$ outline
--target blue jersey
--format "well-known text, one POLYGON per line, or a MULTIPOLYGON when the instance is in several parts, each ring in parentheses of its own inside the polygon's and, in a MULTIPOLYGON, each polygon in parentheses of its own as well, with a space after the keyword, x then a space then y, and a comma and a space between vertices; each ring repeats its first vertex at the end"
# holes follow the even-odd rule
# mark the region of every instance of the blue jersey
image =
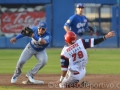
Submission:
POLYGON ((80 16, 77 14, 75 14, 69 18, 65 24, 65 26, 68 26, 71 30, 72 31, 79 36, 81 36, 85 30, 88 30, 88 23, 87 19, 84 15, 80 16))
POLYGON ((35 36, 42 38, 45 40, 46 40, 47 43, 43 45, 41 44, 33 38, 31 39, 30 44, 34 50, 39 51, 41 51, 45 49, 49 44, 51 40, 51 36, 49 32, 48 34, 47 30, 43 35, 39 36, 38 35, 38 27, 37 26, 33 26, 31 29, 33 30, 35 36))

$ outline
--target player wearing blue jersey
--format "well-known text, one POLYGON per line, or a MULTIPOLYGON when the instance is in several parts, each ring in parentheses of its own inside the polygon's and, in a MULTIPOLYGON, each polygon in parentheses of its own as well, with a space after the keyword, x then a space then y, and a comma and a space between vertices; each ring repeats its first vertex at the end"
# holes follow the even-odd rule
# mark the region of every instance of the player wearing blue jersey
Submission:
POLYGON ((76 5, 76 14, 72 15, 67 21, 64 26, 64 28, 66 32, 72 30, 77 36, 81 37, 85 31, 90 32, 90 29, 88 27, 88 21, 86 17, 87 16, 82 15, 84 10, 84 4, 80 3, 76 5))
MULTIPOLYGON (((49 44, 51 40, 51 36, 49 32, 46 31, 47 27, 46 29, 46 24, 45 22, 41 22, 37 25, 39 26, 34 26, 30 28, 32 29, 34 33, 31 36, 31 41, 27 44, 25 48, 21 54, 21 55, 17 63, 16 68, 16 69, 12 78, 11 79, 11 83, 16 83, 17 79, 20 75, 22 72, 21 70, 23 66, 26 62, 28 60, 34 55, 38 60, 38 62, 33 69, 30 70, 26 75, 26 76, 30 82, 34 83, 35 82, 34 78, 33 78, 36 73, 41 69, 44 67, 47 62, 48 59, 46 51, 46 48, 49 44)), ((14 43, 19 39, 25 36, 22 34, 17 35, 16 37, 11 39, 10 42, 13 43, 14 43)))

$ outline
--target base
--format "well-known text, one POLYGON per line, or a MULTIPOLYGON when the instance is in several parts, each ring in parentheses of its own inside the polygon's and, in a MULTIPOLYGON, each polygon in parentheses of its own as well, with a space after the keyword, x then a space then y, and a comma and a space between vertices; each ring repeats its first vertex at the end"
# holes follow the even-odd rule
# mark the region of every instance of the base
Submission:
POLYGON ((31 82, 28 80, 24 81, 22 81, 22 84, 44 84, 44 81, 39 80, 35 80, 35 82, 31 82))

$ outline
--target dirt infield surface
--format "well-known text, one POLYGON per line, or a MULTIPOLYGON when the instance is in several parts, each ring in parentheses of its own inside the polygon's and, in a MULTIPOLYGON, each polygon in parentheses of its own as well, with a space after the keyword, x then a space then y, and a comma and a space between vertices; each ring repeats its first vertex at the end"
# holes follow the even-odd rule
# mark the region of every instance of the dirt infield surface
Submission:
MULTIPOLYGON (((19 87, 22 88, 24 89, 23 90, 60 90, 61 90, 56 83, 55 85, 54 82, 58 80, 60 76, 61 75, 55 74, 40 74, 35 76, 35 79, 44 81, 45 83, 46 84, 40 85, 23 85, 22 82, 23 80, 27 80, 28 79, 24 76, 26 75, 21 75, 18 79, 17 83, 16 84, 12 84, 11 85, 10 80, 12 76, 13 75, 8 74, 10 75, 6 74, 0 74, 0 86, 15 86, 19 88, 19 87)), ((67 90, 120 90, 120 75, 93 75, 87 74, 80 82, 81 84, 81 81, 86 81, 90 83, 83 86, 78 86, 78 88, 72 88, 74 87, 64 89, 67 90)), ((9 90, 9 88, 5 89, 8 90, 9 90)), ((23 89, 20 89, 21 90, 22 90, 23 89)))

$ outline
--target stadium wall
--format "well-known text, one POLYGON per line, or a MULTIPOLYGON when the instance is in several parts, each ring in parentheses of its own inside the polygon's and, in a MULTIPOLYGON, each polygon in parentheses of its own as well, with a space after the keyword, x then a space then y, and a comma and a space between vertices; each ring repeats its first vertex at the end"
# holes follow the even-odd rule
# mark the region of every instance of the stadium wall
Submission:
MULTIPOLYGON (((94 3, 107 4, 112 5, 110 4, 114 5, 112 4, 116 5, 119 4, 118 1, 119 0, 110 0, 112 1, 106 0, 33 0, 35 1, 31 0, 22 0, 24 1, 20 0, 0 0, 0 4, 45 4, 46 6, 46 21, 48 25, 48 27, 47 25, 49 31, 51 32, 52 36, 52 41, 50 45, 48 46, 51 47, 63 47, 64 43, 65 44, 64 40, 64 36, 65 32, 63 28, 63 26, 66 21, 70 16, 74 14, 75 10, 75 3, 80 3, 78 2, 85 3, 94 3)), ((0 48, 24 48, 26 44, 27 44, 30 39, 26 37, 27 38, 23 38, 19 40, 16 44, 10 44, 9 39, 10 41, 10 38, 3 36, 1 36, 0 39, 0 48)), ((119 36, 120 36, 119 34, 120 32, 119 32, 116 37, 114 37, 102 43, 95 47, 102 48, 100 47, 104 48, 109 47, 109 48, 120 47, 119 36)), ((115 26, 117 21, 115 16, 117 11, 115 13, 116 7, 113 7, 112 18, 112 29, 116 32, 118 31, 115 26)), ((92 36, 83 36, 83 38, 90 38, 94 36, 92 36)), ((97 38, 96 36, 95 38, 97 38)))

